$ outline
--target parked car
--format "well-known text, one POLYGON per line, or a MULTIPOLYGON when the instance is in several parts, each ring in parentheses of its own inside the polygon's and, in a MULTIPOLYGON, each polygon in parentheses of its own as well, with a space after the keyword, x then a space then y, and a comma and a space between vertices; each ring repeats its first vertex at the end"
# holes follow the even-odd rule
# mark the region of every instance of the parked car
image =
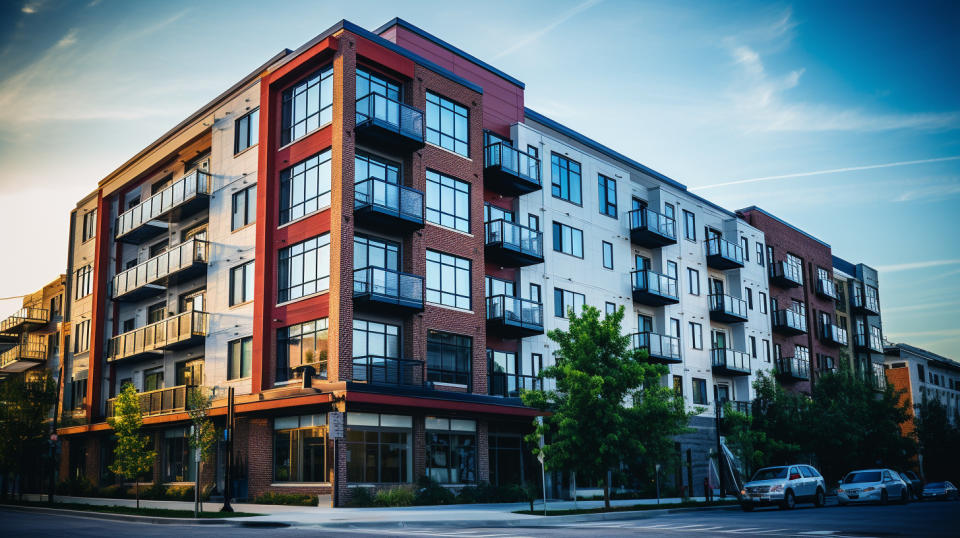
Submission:
POLYGON ((897 471, 902 480, 907 483, 909 496, 917 500, 920 500, 920 496, 924 488, 923 482, 913 471, 897 471))
POLYGON ((837 490, 838 504, 843 505, 854 502, 877 502, 881 504, 887 504, 891 499, 906 503, 909 499, 908 484, 902 480, 896 472, 889 469, 867 469, 852 472, 845 476, 837 490))
POLYGON ((818 471, 811 466, 798 464, 796 465, 769 467, 758 470, 753 476, 751 480, 745 484, 741 492, 741 506, 744 511, 752 511, 754 507, 776 505, 783 509, 791 509, 799 502, 811 502, 818 507, 824 506, 826 488, 824 480, 818 471))
POLYGON ((960 499, 960 493, 958 493, 958 488, 948 481, 941 482, 931 482, 925 485, 923 489, 921 499, 939 499, 956 500, 960 499))

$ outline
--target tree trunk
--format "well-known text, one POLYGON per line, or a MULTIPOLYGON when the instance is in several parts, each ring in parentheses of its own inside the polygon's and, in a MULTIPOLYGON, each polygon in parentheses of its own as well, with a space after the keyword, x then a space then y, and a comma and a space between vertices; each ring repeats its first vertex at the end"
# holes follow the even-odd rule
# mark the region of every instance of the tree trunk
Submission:
POLYGON ((139 480, 135 478, 135 491, 136 503, 136 507, 139 511, 140 506, 139 503, 139 480))
POLYGON ((604 481, 604 504, 605 510, 610 510, 610 473, 608 472, 605 480, 604 481))

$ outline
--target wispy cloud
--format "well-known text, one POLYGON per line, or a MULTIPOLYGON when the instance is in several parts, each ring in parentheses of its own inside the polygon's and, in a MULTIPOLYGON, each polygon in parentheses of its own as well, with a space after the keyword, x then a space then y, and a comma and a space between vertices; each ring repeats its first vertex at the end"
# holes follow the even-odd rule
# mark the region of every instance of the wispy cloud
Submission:
POLYGON ((545 35, 571 18, 603 1, 601 0, 588 0, 579 4, 566 12, 546 26, 522 38, 509 47, 501 51, 492 57, 495 60, 507 56, 525 48, 542 38, 545 35))
POLYGON ((885 314, 901 312, 912 312, 938 309, 943 309, 946 307, 951 307, 960 306, 960 301, 949 301, 945 302, 938 302, 904 306, 888 307, 883 310, 885 314))
POLYGON ((35 14, 42 10, 46 2, 41 0, 34 0, 25 3, 21 8, 21 12, 25 14, 35 14))
POLYGON ((931 200, 939 200, 960 194, 960 182, 955 178, 950 182, 935 184, 912 189, 899 194, 893 201, 898 203, 931 200))
POLYGON ((936 267, 954 265, 960 264, 960 259, 946 259, 942 260, 932 260, 920 262, 915 262, 882 266, 876 268, 878 272, 884 273, 888 273, 929 268, 936 267))
POLYGON ((905 332, 888 332, 887 335, 889 339, 919 337, 946 336, 951 337, 956 336, 960 336, 960 329, 944 329, 940 330, 923 331, 905 332))
POLYGON ((729 186, 786 179, 832 174, 848 172, 925 164, 958 160, 960 160, 960 155, 945 157, 868 165, 838 168, 832 169, 787 174, 754 178, 734 180, 715 184, 692 187, 689 190, 702 190, 729 186))

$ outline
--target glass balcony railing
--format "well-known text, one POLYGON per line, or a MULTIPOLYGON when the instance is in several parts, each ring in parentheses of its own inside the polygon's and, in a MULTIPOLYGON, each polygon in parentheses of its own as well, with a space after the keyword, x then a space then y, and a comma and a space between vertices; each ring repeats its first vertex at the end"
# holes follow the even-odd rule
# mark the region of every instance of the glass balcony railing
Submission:
POLYGON ((365 267, 354 270, 354 298, 382 304, 389 304, 413 309, 422 310, 424 306, 424 277, 381 267, 365 267))
POLYGON ((772 323, 774 331, 790 334, 801 334, 807 332, 806 318, 804 314, 795 311, 791 309, 781 309, 773 312, 772 323))
POLYGON ((777 373, 782 376, 800 380, 805 380, 809 379, 809 360, 804 358, 792 357, 781 357, 776 359, 776 365, 777 373))
POLYGON ((816 291, 820 296, 830 299, 836 300, 838 297, 835 282, 829 279, 817 278, 816 291))
POLYGON ((668 362, 675 363, 681 361, 680 340, 676 337, 648 332, 643 332, 631 334, 631 341, 633 349, 638 350, 646 350, 648 354, 649 358, 652 362, 668 362))
POLYGON ((769 272, 771 281, 780 286, 789 288, 794 287, 803 286, 803 273, 802 266, 784 261, 778 261, 769 265, 769 272))
POLYGON ((489 395, 505 397, 519 397, 522 391, 527 390, 539 390, 543 388, 543 380, 533 375, 525 375, 500 371, 494 368, 490 370, 491 374, 488 377, 488 391, 489 395))
POLYGON ((424 194, 419 190, 386 181, 380 178, 370 177, 355 184, 355 194, 354 211, 358 213, 369 211, 371 216, 376 215, 387 217, 382 224, 389 225, 401 224, 409 224, 415 227, 422 227, 424 222, 424 194))
POLYGON ((714 369, 728 375, 749 375, 751 371, 750 358, 747 353, 727 348, 711 348, 711 361, 714 369))
POLYGON ((422 386, 424 379, 424 372, 425 362, 417 360, 378 356, 353 357, 353 381, 380 384, 416 386, 422 386))
POLYGON ((642 208, 629 211, 628 216, 632 243, 651 248, 660 247, 676 243, 676 225, 675 220, 648 208, 642 208))
POLYGON ((540 160, 503 142, 495 142, 486 146, 484 151, 485 181, 492 189, 506 195, 519 195, 528 193, 542 188, 541 183, 540 160))
POLYGON ((846 329, 837 325, 831 324, 821 324, 821 338, 825 343, 838 346, 848 346, 848 333, 846 329))
POLYGON ((723 294, 710 294, 709 299, 710 315, 712 320, 730 323, 733 322, 744 322, 748 320, 748 306, 746 301, 742 299, 723 294))
POLYGON ((854 343, 855 347, 881 353, 883 352, 883 347, 882 342, 880 339, 867 334, 856 334, 854 343))
POLYGON ((488 257, 502 266, 519 267, 543 262, 543 235, 540 231, 503 219, 497 219, 485 223, 485 244, 488 251, 488 257))
POLYGON ((23 330, 28 329, 47 324, 50 320, 50 311, 44 308, 32 307, 24 307, 10 315, 0 323, 0 333, 17 333, 23 330))
POLYGON ((188 311, 125 333, 120 334, 110 339, 107 348, 107 361, 115 361, 144 354, 196 343, 207 335, 209 314, 198 311, 188 311))
POLYGON ((120 298, 147 285, 165 282, 167 278, 194 267, 198 264, 206 264, 209 260, 209 242, 192 238, 142 263, 115 275, 112 284, 113 298, 120 298))
POLYGON ((116 221, 116 238, 120 239, 153 220, 159 219, 165 216, 175 209, 201 197, 211 194, 211 180, 209 174, 198 170, 194 170, 188 174, 132 208, 119 215, 116 221))
POLYGON ((863 285, 854 285, 854 292, 852 302, 853 308, 859 312, 871 315, 880 315, 880 310, 878 298, 875 296, 865 294, 863 285))
POLYGON ((704 242, 707 258, 708 266, 712 268, 723 270, 738 268, 742 268, 744 264, 743 257, 743 250, 741 246, 735 243, 726 240, 720 237, 711 237, 704 242))
MULTIPOLYGON (((176 386, 138 393, 141 411, 144 416, 150 416, 182 412, 186 411, 189 393, 198 387, 187 385, 176 386)), ((106 400, 106 417, 115 417, 115 404, 117 397, 106 400)))
POLYGON ((392 140, 411 147, 424 146, 424 113, 420 110, 387 97, 378 93, 370 93, 356 100, 356 128, 361 134, 372 127, 381 132, 376 135, 379 139, 385 134, 402 135, 392 140))
POLYGON ((526 336, 544 333, 543 320, 543 304, 527 299, 505 295, 497 295, 486 298, 486 316, 488 327, 504 336, 526 336))
POLYGON ((633 295, 635 301, 652 306, 660 306, 679 302, 677 280, 678 279, 649 270, 636 270, 631 272, 631 276, 633 295))
POLYGON ((46 341, 40 338, 30 338, 3 352, 0 356, 0 372, 7 373, 23 371, 39 363, 46 361, 48 357, 46 341))

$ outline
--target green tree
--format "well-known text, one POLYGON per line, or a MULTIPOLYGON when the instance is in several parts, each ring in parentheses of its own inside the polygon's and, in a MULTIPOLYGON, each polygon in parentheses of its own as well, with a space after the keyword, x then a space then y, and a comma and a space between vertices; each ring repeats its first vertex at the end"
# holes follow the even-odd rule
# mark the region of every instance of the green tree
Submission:
POLYGON ((915 435, 919 445, 919 450, 922 457, 922 468, 924 477, 928 480, 949 480, 953 482, 960 482, 960 462, 957 457, 960 452, 960 416, 955 416, 952 423, 948 411, 938 398, 924 398, 919 405, 914 419, 915 435))
POLYGON ((208 414, 211 406, 212 396, 202 387, 197 387, 187 390, 187 411, 192 423, 192 431, 189 440, 190 448, 201 453, 196 472, 195 497, 195 518, 203 510, 200 501, 200 479, 203 463, 214 455, 216 436, 216 430, 213 423, 208 414))
MULTIPOLYGON (((809 399, 805 396, 785 391, 773 376, 761 371, 753 383, 755 396, 751 406, 751 415, 749 422, 752 433, 748 434, 736 433, 743 446, 737 448, 742 451, 749 449, 747 459, 755 467, 768 465, 789 463, 797 460, 803 450, 803 442, 807 435, 807 424, 806 420, 809 415, 809 399)), ((735 419, 731 426, 738 425, 735 419)))
POLYGON ((114 403, 114 416, 107 419, 109 424, 114 429, 116 440, 113 464, 109 465, 110 471, 125 479, 133 479, 135 483, 136 506, 139 510, 139 477, 152 469, 156 456, 156 452, 149 448, 149 437, 141 433, 142 423, 142 413, 139 396, 133 384, 126 383, 114 403))
POLYGON ((668 372, 666 367, 649 363, 645 352, 632 349, 629 336, 620 334, 624 308, 602 318, 598 309, 586 305, 579 316, 570 310, 568 330, 551 330, 547 336, 558 345, 554 366, 544 369, 540 377, 555 379, 556 390, 526 391, 521 395, 525 404, 550 413, 535 424, 536 429, 527 439, 537 446, 541 437, 546 441, 543 447, 534 448, 534 454, 543 453, 546 468, 573 472, 586 476, 603 477, 605 505, 609 509, 610 491, 608 473, 620 473, 622 464, 631 465, 645 454, 655 456, 657 451, 665 451, 663 438, 684 430, 688 418, 673 391, 659 386, 659 379, 668 372))
MULTIPOLYGON (((7 479, 21 482, 26 473, 36 471, 29 462, 38 454, 46 454, 49 450, 47 443, 50 414, 56 401, 56 387, 49 371, 44 370, 25 374, 13 375, 0 383, 0 448, 0 470, 7 479)), ((5 483, 3 492, 5 496, 7 489, 5 483)), ((23 489, 21 485, 20 491, 22 496, 23 489)))

